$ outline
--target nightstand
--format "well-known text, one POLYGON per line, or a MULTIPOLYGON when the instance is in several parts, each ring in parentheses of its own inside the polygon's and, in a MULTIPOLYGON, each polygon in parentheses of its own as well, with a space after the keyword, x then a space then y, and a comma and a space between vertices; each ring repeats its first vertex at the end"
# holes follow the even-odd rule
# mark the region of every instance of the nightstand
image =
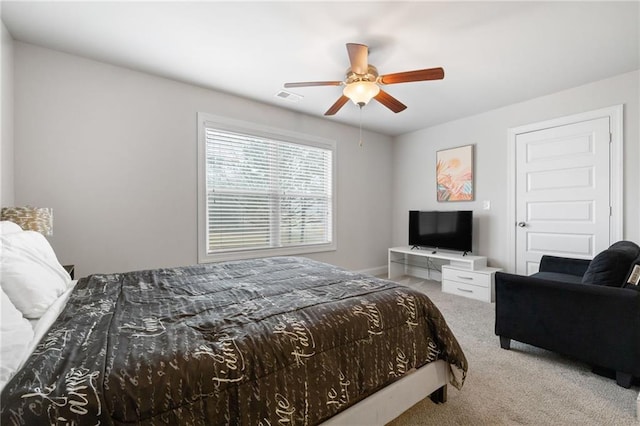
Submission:
POLYGON ((74 273, 75 265, 63 265, 63 267, 69 274, 71 278, 71 279, 75 279, 74 277, 74 273))

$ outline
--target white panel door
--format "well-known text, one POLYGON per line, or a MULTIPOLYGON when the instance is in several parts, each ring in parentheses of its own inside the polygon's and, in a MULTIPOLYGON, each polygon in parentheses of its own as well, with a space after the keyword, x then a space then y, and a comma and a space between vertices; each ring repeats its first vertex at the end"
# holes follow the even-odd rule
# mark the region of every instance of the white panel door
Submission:
POLYGON ((529 275, 538 271, 540 259, 543 254, 590 259, 610 245, 610 129, 609 116, 591 120, 519 134, 516 137, 516 268, 518 274, 529 275))

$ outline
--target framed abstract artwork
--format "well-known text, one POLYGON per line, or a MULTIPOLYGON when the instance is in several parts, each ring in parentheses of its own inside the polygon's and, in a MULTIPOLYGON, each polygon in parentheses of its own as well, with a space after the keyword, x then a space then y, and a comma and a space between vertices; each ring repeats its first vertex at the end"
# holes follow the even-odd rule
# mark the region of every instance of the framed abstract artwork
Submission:
POLYGON ((459 147, 438 151, 436 156, 437 202, 466 201, 470 201, 474 199, 473 171, 473 144, 459 147))

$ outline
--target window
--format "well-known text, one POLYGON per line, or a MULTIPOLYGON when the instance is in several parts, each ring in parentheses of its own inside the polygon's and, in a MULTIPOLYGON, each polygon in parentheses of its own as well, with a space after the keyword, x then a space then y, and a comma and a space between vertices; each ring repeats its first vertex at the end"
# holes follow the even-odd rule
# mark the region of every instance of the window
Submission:
POLYGON ((335 142, 279 130, 262 128, 253 124, 237 122, 199 113, 199 127, 199 258, 199 262, 272 255, 295 254, 331 250, 335 250, 334 231, 334 180, 335 142))

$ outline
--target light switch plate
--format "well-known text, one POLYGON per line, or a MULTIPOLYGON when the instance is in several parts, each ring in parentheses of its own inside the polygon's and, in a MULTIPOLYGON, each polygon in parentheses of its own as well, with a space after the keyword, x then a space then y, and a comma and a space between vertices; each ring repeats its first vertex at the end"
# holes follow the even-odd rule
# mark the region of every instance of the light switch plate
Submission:
POLYGON ((491 206, 491 202, 489 200, 485 200, 484 202, 483 200, 483 209, 486 210, 490 210, 491 206))

